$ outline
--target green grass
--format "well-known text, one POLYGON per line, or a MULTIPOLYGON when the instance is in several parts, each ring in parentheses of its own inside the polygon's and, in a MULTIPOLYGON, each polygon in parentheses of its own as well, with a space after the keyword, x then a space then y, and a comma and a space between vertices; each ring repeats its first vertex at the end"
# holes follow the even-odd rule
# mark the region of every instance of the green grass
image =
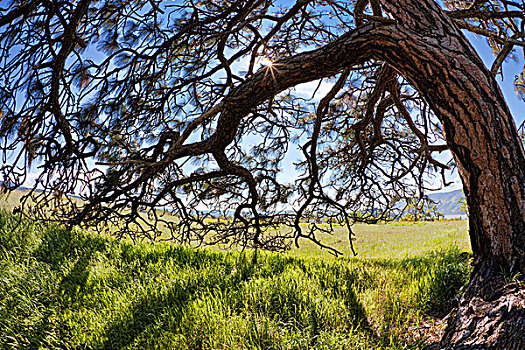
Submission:
POLYGON ((312 247, 305 246, 288 254, 259 253, 255 264, 250 253, 192 250, 167 244, 133 244, 76 230, 70 231, 57 227, 17 221, 11 214, 0 213, 0 349, 417 349, 423 347, 413 331, 422 320, 426 322, 449 311, 454 296, 468 279, 469 265, 460 255, 465 234, 464 223, 441 223, 409 226, 383 225, 375 227, 362 227, 356 243, 360 257, 324 258, 312 247), (431 246, 417 243, 419 234, 433 239, 431 246), (376 238, 383 240, 380 244, 372 242, 376 238), (435 229, 443 232, 431 234, 435 229), (398 244, 402 249, 395 252, 398 244))
POLYGON ((21 198, 26 194, 27 194, 27 190, 20 190, 6 191, 4 187, 0 186, 0 208, 5 209, 10 211, 14 208, 20 205, 21 198))
MULTIPOLYGON (((452 221, 414 222, 401 222, 371 225, 359 224, 354 225, 353 229, 355 236, 353 240, 354 249, 359 258, 402 259, 426 255, 437 250, 455 247, 463 251, 471 251, 469 238, 467 233, 468 227, 468 221, 464 220, 452 221)), ((323 243, 338 249, 345 255, 352 256, 347 230, 342 227, 336 227, 331 234, 325 234, 320 237, 323 243)), ((292 249, 293 255, 304 257, 313 256, 327 258, 331 256, 330 252, 303 238, 300 242, 300 247, 292 249)))

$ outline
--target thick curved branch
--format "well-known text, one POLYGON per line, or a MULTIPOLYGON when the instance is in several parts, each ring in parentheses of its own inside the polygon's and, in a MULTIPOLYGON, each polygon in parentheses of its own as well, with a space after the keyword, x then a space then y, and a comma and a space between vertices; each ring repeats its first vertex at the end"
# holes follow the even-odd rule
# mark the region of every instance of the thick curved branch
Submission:
POLYGON ((279 60, 270 67, 265 67, 241 84, 233 89, 225 99, 217 106, 204 114, 189 125, 177 143, 166 152, 164 158, 144 172, 142 176, 129 186, 132 187, 164 169, 170 163, 181 158, 211 153, 217 150, 224 149, 233 141, 237 133, 241 120, 254 111, 256 107, 277 94, 287 89, 302 83, 336 75, 346 67, 351 67, 364 63, 373 57, 377 39, 385 34, 396 30, 394 25, 380 23, 369 23, 347 34, 321 48, 279 60), (203 141, 182 145, 184 141, 201 122, 217 114, 221 110, 215 133, 209 138, 203 141))
POLYGON ((518 40, 514 38, 506 38, 501 36, 498 32, 491 30, 477 27, 465 21, 461 20, 455 20, 455 24, 461 29, 465 29, 475 34, 481 35, 493 40, 497 43, 501 45, 511 44, 516 46, 525 47, 525 42, 521 40, 518 40))
POLYGON ((503 63, 508 56, 512 51, 514 47, 515 44, 511 41, 507 41, 503 46, 502 50, 500 52, 494 62, 491 68, 491 74, 495 77, 500 69, 503 63))
POLYGON ((66 141, 66 146, 69 151, 73 151, 73 137, 71 133, 71 129, 69 124, 62 112, 60 106, 59 98, 60 90, 60 81, 62 78, 65 64, 68 57, 74 48, 76 43, 76 32, 81 20, 88 10, 91 0, 81 0, 78 4, 72 15, 69 23, 65 29, 61 39, 62 47, 53 63, 53 71, 51 79, 51 89, 49 95, 49 106, 50 110, 55 116, 59 129, 61 130, 66 141))
POLYGON ((449 17, 456 19, 470 19, 474 18, 486 21, 495 19, 516 18, 524 18, 524 13, 521 11, 505 11, 497 12, 499 11, 490 12, 475 8, 471 8, 467 9, 464 9, 445 12, 449 17))

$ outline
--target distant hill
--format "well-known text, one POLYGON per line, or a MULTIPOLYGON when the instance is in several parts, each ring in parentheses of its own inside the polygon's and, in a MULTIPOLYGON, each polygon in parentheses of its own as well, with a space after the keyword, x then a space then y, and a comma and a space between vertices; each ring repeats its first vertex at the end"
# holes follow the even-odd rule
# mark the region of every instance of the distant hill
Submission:
MULTIPOLYGON (((446 216, 451 216, 464 215, 465 213, 460 213, 461 203, 462 202, 458 202, 465 197, 462 190, 454 190, 454 191, 435 193, 431 193, 427 196, 436 203, 437 211, 444 214, 446 216)), ((19 191, 16 200, 18 200, 21 195, 30 189, 26 187, 20 187, 16 190, 19 191)), ((215 217, 222 215, 218 213, 210 210, 209 215, 215 217)), ((72 194, 71 197, 76 198, 80 198, 72 194)), ((0 182, 0 187, 4 185, 0 182)))
POLYGON ((451 215, 456 215, 465 214, 460 212, 461 202, 460 202, 465 196, 462 190, 455 190, 450 192, 434 193, 428 194, 428 197, 435 202, 436 202, 437 210, 442 213, 446 216, 451 215))

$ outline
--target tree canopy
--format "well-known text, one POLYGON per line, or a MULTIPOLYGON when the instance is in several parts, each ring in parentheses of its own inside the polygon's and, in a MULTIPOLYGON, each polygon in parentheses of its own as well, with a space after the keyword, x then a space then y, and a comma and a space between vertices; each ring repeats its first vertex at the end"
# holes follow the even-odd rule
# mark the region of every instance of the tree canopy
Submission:
MULTIPOLYGON (((22 212, 71 225, 91 225, 153 238, 169 230, 174 241, 195 244, 239 244, 245 247, 282 249, 291 238, 318 241, 318 234, 336 223, 350 227, 356 221, 372 222, 397 216, 405 205, 436 183, 426 181, 431 176, 442 176, 441 185, 446 185, 446 170, 457 166, 469 208, 469 231, 474 255, 472 279, 451 317, 442 342, 443 348, 522 348, 525 343, 525 290, 518 280, 525 275, 525 153, 513 119, 495 78, 506 60, 525 47, 524 1, 488 0, 301 0, 181 1, 137 0, 15 0, 0 2, 0 126, 3 186, 10 189, 23 185, 30 174, 39 174, 33 190, 24 198, 22 212), (486 68, 465 35, 466 31, 486 38, 495 56, 492 66, 486 68), (289 149, 299 149, 296 180, 291 182, 289 149), (318 85, 305 95, 304 82, 318 85), (454 160, 438 156, 449 149, 454 160)), ((514 79, 517 94, 525 95, 525 77, 523 73, 514 79)))
MULTIPOLYGON (((34 190, 24 204, 33 207, 38 215, 76 225, 115 222, 122 230, 153 237, 169 227, 173 239, 180 242, 237 243, 251 247, 281 249, 285 238, 304 237, 317 241, 316 234, 327 230, 320 220, 349 226, 356 221, 372 222, 398 216, 408 198, 419 197, 429 185, 428 176, 443 176, 442 185, 446 183, 445 170, 455 167, 455 162, 435 155, 451 148, 445 141, 442 122, 436 115, 426 96, 374 47, 394 38, 381 37, 383 29, 399 21, 392 9, 376 0, 220 1, 103 0, 99 1, 14 0, 0 8, 0 125, 3 183, 14 187, 22 185, 30 173, 39 173, 34 190), (296 162, 298 178, 292 181, 282 172, 296 162), (318 84, 310 96, 299 84, 314 81, 318 84), (300 149, 299 157, 286 157, 289 149, 300 149), (299 223, 309 221, 307 229, 299 223)), ((504 61, 525 46, 522 1, 443 1, 441 10, 455 26, 487 38, 496 56, 490 73, 497 75, 504 61)), ((516 90, 523 93, 523 75, 516 78, 516 90)))

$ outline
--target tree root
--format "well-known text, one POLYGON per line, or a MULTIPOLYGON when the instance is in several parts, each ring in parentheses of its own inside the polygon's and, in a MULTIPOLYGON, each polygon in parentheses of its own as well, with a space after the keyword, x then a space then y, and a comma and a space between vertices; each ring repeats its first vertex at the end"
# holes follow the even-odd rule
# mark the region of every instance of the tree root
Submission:
POLYGON ((439 347, 446 350, 475 349, 521 350, 525 349, 525 284, 511 283, 500 288, 490 295, 483 293, 473 293, 476 288, 472 284, 461 299, 457 308, 451 312, 446 330, 439 347))

